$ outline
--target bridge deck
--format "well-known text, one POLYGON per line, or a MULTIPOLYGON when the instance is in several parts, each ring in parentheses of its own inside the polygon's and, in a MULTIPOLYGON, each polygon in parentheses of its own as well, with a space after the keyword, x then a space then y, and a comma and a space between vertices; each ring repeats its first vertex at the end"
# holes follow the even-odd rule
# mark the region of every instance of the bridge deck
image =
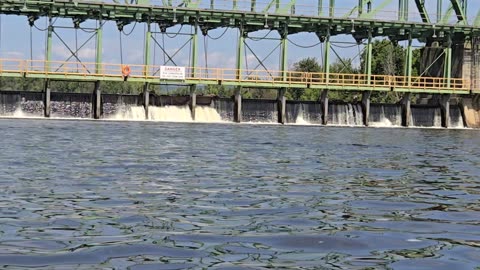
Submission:
POLYGON ((472 83, 468 80, 457 78, 451 79, 449 84, 447 78, 431 77, 414 77, 379 75, 323 73, 315 73, 288 71, 285 75, 280 71, 245 70, 216 68, 185 67, 185 77, 180 79, 165 79, 160 76, 160 66, 148 65, 129 65, 131 72, 127 79, 123 76, 122 69, 126 65, 102 63, 104 64, 35 60, 0 59, 0 77, 16 77, 79 81, 124 81, 150 83, 154 84, 221 85, 266 88, 304 88, 338 90, 359 91, 386 91, 432 93, 469 94, 473 92, 480 93, 480 89, 472 89, 472 85, 479 85, 479 83, 472 83))

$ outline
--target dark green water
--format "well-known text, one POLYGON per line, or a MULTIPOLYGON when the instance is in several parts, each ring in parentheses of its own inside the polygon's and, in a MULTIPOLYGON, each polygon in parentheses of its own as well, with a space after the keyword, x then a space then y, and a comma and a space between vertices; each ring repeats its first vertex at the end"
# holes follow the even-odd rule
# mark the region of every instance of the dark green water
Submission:
POLYGON ((472 130, 442 130, 233 125, 33 120, 0 120, 1 149, 0 163, 0 265, 8 269, 35 267, 42 269, 354 269, 421 269, 480 269, 480 132, 472 130))

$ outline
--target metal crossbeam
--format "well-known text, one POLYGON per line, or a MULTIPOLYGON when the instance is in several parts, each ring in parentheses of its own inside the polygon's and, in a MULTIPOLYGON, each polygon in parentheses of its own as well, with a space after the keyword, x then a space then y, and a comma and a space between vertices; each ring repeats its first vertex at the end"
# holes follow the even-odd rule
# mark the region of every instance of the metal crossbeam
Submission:
POLYGON ((450 0, 453 8, 455 12, 459 23, 466 24, 467 22, 467 18, 465 12, 464 6, 465 4, 464 0, 450 0), (462 1, 462 3, 458 2, 461 1, 462 1))
POLYGON ((415 0, 415 3, 422 19, 422 22, 426 23, 430 23, 430 19, 427 11, 425 5, 425 0, 415 0))

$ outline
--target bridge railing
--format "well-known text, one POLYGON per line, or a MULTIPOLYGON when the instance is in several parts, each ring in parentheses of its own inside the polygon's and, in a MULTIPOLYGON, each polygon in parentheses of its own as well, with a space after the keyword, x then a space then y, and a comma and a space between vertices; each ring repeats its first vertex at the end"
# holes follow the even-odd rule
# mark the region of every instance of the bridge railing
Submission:
POLYGON ((470 84, 469 80, 464 79, 460 78, 450 78, 450 81, 446 78, 440 77, 413 77, 413 76, 409 78, 405 76, 392 76, 393 83, 394 87, 399 88, 411 89, 424 90, 441 90, 445 89, 463 91, 468 91, 470 88, 470 84))
MULTIPOLYGON (((439 91, 472 91, 480 93, 480 80, 474 81, 458 78, 451 79, 435 77, 415 77, 380 75, 351 74, 321 73, 314 73, 290 71, 262 70, 243 70, 224 68, 185 67, 185 80, 191 81, 215 83, 220 82, 229 82, 257 84, 261 86, 276 85, 283 87, 288 87, 329 86, 340 89, 355 89, 359 87, 375 90, 388 90, 392 88, 399 89, 430 92, 439 91)), ((0 59, 0 73, 6 76, 13 75, 38 75, 45 78, 56 77, 77 79, 81 77, 88 79, 119 79, 125 77, 125 69, 126 65, 105 63, 101 64, 91 63, 35 60, 0 59)), ((153 65, 128 65, 129 72, 128 77, 149 80, 170 80, 167 78, 161 78, 160 74, 161 66, 153 65)))

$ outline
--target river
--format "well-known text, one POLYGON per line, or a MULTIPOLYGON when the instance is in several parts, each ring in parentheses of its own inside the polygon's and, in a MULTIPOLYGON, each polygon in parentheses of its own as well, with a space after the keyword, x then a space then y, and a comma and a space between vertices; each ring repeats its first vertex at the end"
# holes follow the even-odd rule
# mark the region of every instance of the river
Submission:
POLYGON ((2 142, 0 157, 0 265, 12 269, 35 267, 39 269, 284 269, 392 269, 397 270, 450 269, 478 269, 480 264, 480 138, 478 130, 419 129, 260 125, 54 120, 4 119, 0 121, 2 142))

